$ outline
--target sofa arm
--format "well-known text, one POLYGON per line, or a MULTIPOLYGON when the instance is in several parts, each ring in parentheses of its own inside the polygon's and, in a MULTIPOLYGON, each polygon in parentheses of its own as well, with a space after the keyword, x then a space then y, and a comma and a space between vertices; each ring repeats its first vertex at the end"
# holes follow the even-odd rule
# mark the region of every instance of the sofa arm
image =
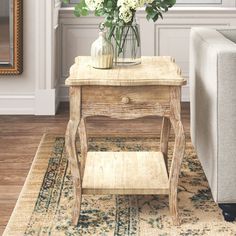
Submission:
POLYGON ((217 30, 204 28, 194 28, 191 30, 190 55, 190 89, 191 111, 191 137, 202 165, 212 191, 215 202, 223 201, 227 202, 230 196, 232 200, 232 189, 230 193, 228 184, 222 183, 226 180, 232 182, 226 177, 234 175, 233 181, 236 181, 236 176, 232 170, 236 168, 236 158, 232 158, 232 154, 236 155, 236 149, 231 147, 236 145, 235 139, 233 134, 236 130, 236 109, 232 106, 236 104, 236 95, 234 95, 236 88, 236 46, 233 42, 226 38, 217 30), (225 194, 226 188, 230 195, 225 194), (220 194, 224 192, 224 197, 220 194))

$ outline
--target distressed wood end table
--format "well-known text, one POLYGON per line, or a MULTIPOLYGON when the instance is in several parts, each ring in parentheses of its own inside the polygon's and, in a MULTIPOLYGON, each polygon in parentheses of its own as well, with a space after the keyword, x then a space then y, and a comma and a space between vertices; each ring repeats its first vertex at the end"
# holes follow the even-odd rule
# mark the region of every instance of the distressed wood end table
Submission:
POLYGON ((170 213, 173 220, 173 224, 180 225, 177 203, 177 191, 179 174, 182 160, 185 148, 185 136, 183 126, 181 120, 181 87, 186 84, 186 80, 182 78, 180 70, 171 57, 142 57, 142 64, 130 67, 119 67, 108 70, 101 70, 95 69, 90 66, 90 57, 77 57, 74 64, 70 70, 70 75, 66 82, 69 87, 70 93, 70 119, 68 123, 66 134, 66 148, 73 179, 74 191, 74 196, 73 223, 77 224, 79 218, 82 196, 84 194, 139 194, 143 195, 154 194, 168 194, 170 213), (105 116, 120 119, 134 119, 149 116, 159 116, 163 117, 160 145, 160 152, 89 152, 88 149, 86 127, 86 118, 93 116, 105 116), (174 150, 170 169, 168 170, 167 162, 168 142, 171 125, 175 134, 175 139, 174 150), (80 138, 81 153, 79 158, 76 148, 76 140, 77 130, 80 138))

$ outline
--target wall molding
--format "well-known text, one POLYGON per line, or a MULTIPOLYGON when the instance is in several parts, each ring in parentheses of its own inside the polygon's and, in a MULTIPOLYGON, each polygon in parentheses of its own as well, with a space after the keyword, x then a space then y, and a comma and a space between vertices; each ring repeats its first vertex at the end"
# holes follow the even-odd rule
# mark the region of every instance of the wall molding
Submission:
POLYGON ((57 89, 55 85, 57 80, 56 76, 58 75, 57 70, 57 60, 55 51, 57 50, 56 45, 56 36, 58 29, 59 23, 58 25, 59 10, 61 5, 60 2, 61 1, 49 0, 36 1, 35 14, 36 18, 35 25, 36 34, 35 39, 35 49, 36 47, 35 56, 35 115, 55 115, 58 106, 57 89))
POLYGON ((65 24, 62 23, 61 26, 61 31, 60 38, 61 36, 60 49, 61 53, 60 60, 60 65, 61 63, 60 70, 61 68, 60 74, 61 74, 63 78, 65 78, 69 75, 65 73, 64 72, 64 68, 66 64, 65 60, 66 50, 68 50, 64 47, 63 42, 65 43, 65 37, 67 32, 65 31, 72 30, 79 30, 84 29, 93 30, 91 29, 97 30, 98 27, 96 26, 100 23, 96 20, 96 24, 91 24, 91 21, 90 24, 82 22, 78 23, 80 24, 75 23, 65 24))

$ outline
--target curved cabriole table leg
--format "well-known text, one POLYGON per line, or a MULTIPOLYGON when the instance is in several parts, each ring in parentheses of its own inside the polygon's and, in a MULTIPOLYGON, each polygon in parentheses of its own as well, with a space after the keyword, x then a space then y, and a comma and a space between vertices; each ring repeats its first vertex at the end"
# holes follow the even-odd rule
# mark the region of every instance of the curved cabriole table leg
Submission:
POLYGON ((65 141, 66 149, 72 176, 74 189, 74 199, 73 216, 72 220, 74 225, 77 225, 79 219, 80 211, 82 196, 82 177, 80 169, 80 163, 77 152, 76 143, 76 136, 78 128, 81 118, 80 113, 80 109, 78 109, 78 106, 80 106, 81 100, 81 91, 80 87, 71 87, 70 90, 70 119, 68 123, 66 134, 66 139, 65 141))
POLYGON ((175 225, 180 225, 180 221, 178 211, 178 200, 177 196, 178 186, 178 182, 180 171, 182 160, 184 155, 185 147, 185 138, 184 129, 181 120, 181 107, 180 103, 181 93, 181 88, 179 87, 171 87, 171 99, 170 103, 171 107, 170 121, 174 130, 175 136, 175 142, 172 162, 171 165, 169 179, 170 186, 169 199, 170 213, 172 217, 173 223, 175 225))
POLYGON ((73 181, 74 191, 74 199, 75 199, 73 211, 73 224, 76 225, 79 219, 80 207, 81 203, 82 187, 81 175, 80 170, 80 165, 79 160, 77 155, 76 142, 76 137, 77 129, 79 125, 79 121, 72 121, 70 120, 67 127, 66 136, 66 148, 70 167, 73 181))
POLYGON ((81 148, 81 159, 80 161, 81 165, 80 167, 82 179, 83 179, 85 167, 87 155, 88 149, 87 135, 86 128, 86 120, 85 118, 81 118, 81 121, 79 127, 80 146, 81 148))
POLYGON ((160 151, 163 153, 165 161, 167 171, 168 169, 168 142, 170 134, 171 124, 169 118, 165 117, 163 117, 162 124, 161 134, 160 145, 160 151))

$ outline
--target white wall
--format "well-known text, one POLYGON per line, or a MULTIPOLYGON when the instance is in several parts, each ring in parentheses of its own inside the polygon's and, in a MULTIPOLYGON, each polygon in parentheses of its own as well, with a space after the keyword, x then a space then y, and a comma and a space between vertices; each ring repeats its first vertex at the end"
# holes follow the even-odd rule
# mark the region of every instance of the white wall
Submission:
MULTIPOLYGON (((164 20, 160 20, 155 23, 149 22, 146 20, 144 12, 139 12, 138 16, 141 27, 141 39, 142 55, 149 56, 158 56, 169 55, 174 57, 182 70, 184 77, 188 79, 189 71, 189 38, 190 28, 195 26, 212 27, 219 27, 236 26, 236 8, 221 8, 217 7, 213 8, 187 7, 177 7, 179 8, 174 8, 164 15, 164 20)), ((98 34, 98 29, 97 25, 101 22, 101 19, 93 16, 88 17, 74 18, 72 9, 62 9, 60 13, 61 43, 60 80, 60 98, 63 102, 68 100, 68 88, 66 88, 64 84, 70 68, 74 61, 74 57, 80 55, 89 55, 91 43, 95 40, 98 34)), ((189 101, 189 87, 188 85, 183 88, 183 93, 182 97, 183 101, 189 101)))
POLYGON ((57 104, 55 102, 56 98, 55 75, 54 71, 55 65, 54 54, 55 36, 54 34, 57 30, 57 13, 60 6, 59 3, 54 4, 54 0, 24 0, 24 57, 23 55, 24 69, 23 74, 18 76, 0 76, 0 114, 26 114, 51 115, 55 114, 57 104))
MULTIPOLYGON (((24 71, 22 75, 18 76, 0 76, 0 114, 24 114, 51 115, 55 114, 59 101, 68 101, 68 89, 64 84, 70 67, 73 63, 75 55, 89 55, 91 43, 97 38, 98 31, 98 24, 101 20, 100 18, 90 17, 78 18, 74 17, 72 9, 64 9, 60 10, 60 22, 58 22, 58 11, 60 7, 60 0, 24 0, 24 71)), ((177 62, 183 71, 183 75, 187 78, 189 61, 188 55, 189 33, 191 27, 196 26, 215 27, 236 25, 236 8, 176 8, 165 14, 164 21, 160 20, 155 24, 146 22, 145 16, 142 12, 138 14, 141 26, 142 50, 142 55, 171 55, 175 57, 177 62)), ((189 98, 189 90, 187 85, 183 93, 183 99, 187 101, 189 98)))
POLYGON ((35 81, 34 77, 35 73, 35 59, 34 55, 35 47, 35 15, 34 11, 35 7, 35 1, 29 0, 25 0, 24 3, 24 71, 22 75, 18 76, 0 76, 0 114, 7 114, 12 112, 22 114, 34 114, 34 99, 35 81))

